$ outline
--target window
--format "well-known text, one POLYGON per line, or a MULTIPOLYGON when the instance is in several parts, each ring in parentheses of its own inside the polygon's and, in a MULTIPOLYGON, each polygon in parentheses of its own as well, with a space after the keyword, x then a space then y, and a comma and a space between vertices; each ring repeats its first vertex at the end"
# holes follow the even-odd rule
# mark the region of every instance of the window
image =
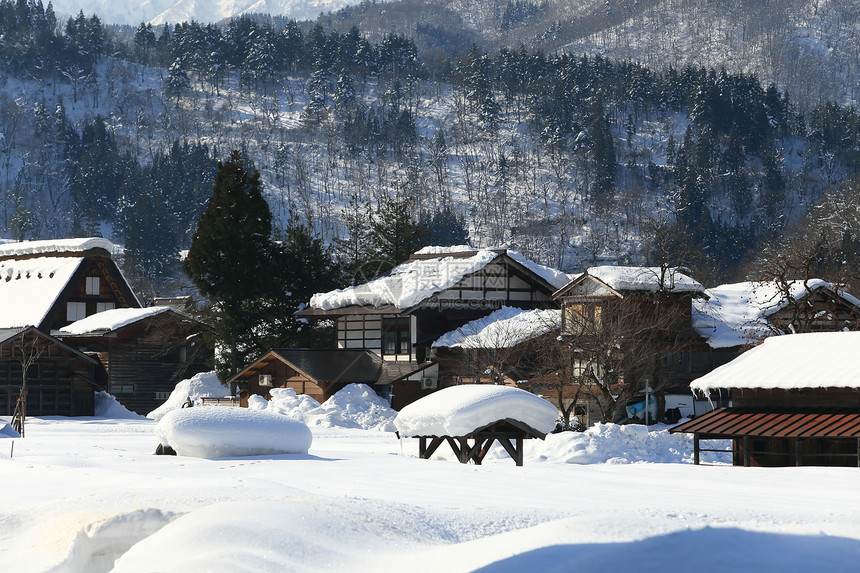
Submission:
POLYGON ((564 306, 564 333, 576 335, 588 332, 596 332, 601 328, 602 320, 602 306, 598 304, 592 304, 572 303, 564 306))
POLYGON ((68 302, 67 305, 67 315, 66 319, 73 322, 81 319, 86 318, 86 303, 82 302, 68 302))
POLYGON ((87 295, 100 295, 100 277, 86 277, 86 291, 85 291, 87 295))
POLYGON ((155 399, 158 400, 165 400, 169 399, 171 392, 155 392, 155 399))
POLYGON ((383 355, 406 354, 411 354, 410 343, 410 317, 399 317, 397 318, 389 318, 383 319, 383 355))
POLYGON ((107 310, 111 310, 115 308, 115 302, 97 302, 96 305, 96 313, 102 312, 107 310))
POLYGON ((115 395, 120 394, 134 394, 134 384, 115 384, 110 386, 111 394, 115 395))
POLYGON ((272 387, 272 376, 269 374, 259 374, 258 380, 259 386, 264 387, 272 387))

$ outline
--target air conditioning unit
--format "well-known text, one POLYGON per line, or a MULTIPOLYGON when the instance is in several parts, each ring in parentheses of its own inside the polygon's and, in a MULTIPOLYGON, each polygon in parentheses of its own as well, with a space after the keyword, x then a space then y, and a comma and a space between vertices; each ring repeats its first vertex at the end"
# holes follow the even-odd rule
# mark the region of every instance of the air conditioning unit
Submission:
POLYGON ((272 387, 272 374, 260 374, 258 380, 259 386, 264 387, 272 387))
POLYGON ((437 388, 437 379, 432 377, 423 377, 420 382, 421 382, 421 390, 432 390, 437 388))

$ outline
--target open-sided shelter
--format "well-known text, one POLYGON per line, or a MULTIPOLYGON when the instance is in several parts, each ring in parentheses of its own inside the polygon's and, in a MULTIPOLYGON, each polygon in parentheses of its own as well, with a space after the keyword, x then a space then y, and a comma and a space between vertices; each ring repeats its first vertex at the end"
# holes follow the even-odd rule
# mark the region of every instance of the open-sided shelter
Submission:
POLYGON ((857 357, 860 353, 860 332, 834 332, 774 336, 725 365, 691 383, 692 390, 708 395, 715 393, 731 393, 731 407, 718 409, 675 427, 669 431, 691 433, 694 437, 694 458, 697 463, 701 439, 731 439, 733 464, 747 466, 789 466, 798 465, 860 466, 860 371, 857 367, 857 357))

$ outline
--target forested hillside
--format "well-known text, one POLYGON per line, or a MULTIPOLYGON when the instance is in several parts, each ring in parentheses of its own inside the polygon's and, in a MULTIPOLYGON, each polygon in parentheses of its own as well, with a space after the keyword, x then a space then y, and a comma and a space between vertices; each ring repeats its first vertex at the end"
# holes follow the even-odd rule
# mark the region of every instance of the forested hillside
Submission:
MULTIPOLYGON (((11 238, 102 234, 127 247, 126 273, 147 284, 145 292, 165 294, 180 289, 177 253, 186 248, 212 189, 217 163, 235 150, 259 170, 279 234, 296 221, 327 242, 347 270, 375 257, 373 235, 402 224, 424 230, 423 241, 470 242, 475 246, 510 245, 537 261, 572 271, 596 262, 640 263, 668 249, 706 282, 726 281, 755 270, 744 266, 772 248, 786 253, 785 241, 809 236, 816 245, 815 264, 846 276, 858 274, 845 255, 856 242, 858 223, 835 217, 841 210, 812 206, 850 203, 860 159, 860 116, 855 108, 825 100, 796 104, 790 93, 749 73, 698 66, 645 65, 606 57, 501 45, 499 40, 471 46, 462 30, 429 20, 401 33, 333 25, 244 17, 220 25, 191 23, 160 27, 108 28, 96 17, 82 15, 62 23, 42 2, 1 0, 0 5, 0 63, 5 81, 0 96, 0 225, 11 238), (440 38, 435 48, 426 41, 431 36, 440 38)), ((509 30, 541 13, 541 7, 509 2, 509 30)), ((344 21, 380 7, 364 4, 334 17, 344 21)))

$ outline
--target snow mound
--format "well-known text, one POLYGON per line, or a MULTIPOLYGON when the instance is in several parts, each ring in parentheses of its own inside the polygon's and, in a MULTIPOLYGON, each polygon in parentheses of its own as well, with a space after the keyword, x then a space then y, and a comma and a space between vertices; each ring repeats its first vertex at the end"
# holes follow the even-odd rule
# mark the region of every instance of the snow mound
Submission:
POLYGON ((227 388, 221 384, 214 371, 197 374, 189 379, 181 380, 175 387, 167 401, 156 409, 149 413, 147 417, 157 421, 169 412, 180 408, 190 399, 193 404, 203 397, 223 397, 229 395, 227 388))
POLYGON ((21 438, 20 434, 13 429, 9 423, 0 420, 0 439, 5 438, 21 438))
POLYGON ((366 384, 349 384, 322 404, 307 395, 297 395, 292 388, 274 388, 270 390, 271 400, 267 402, 261 396, 252 403, 249 398, 249 408, 272 410, 311 426, 329 428, 347 428, 394 432, 395 428, 393 422, 397 412, 389 407, 387 401, 380 397, 366 384))
MULTIPOLYGON (((693 463, 693 443, 692 436, 687 434, 669 434, 667 425, 653 431, 643 425, 596 424, 584 432, 564 432, 547 436, 545 442, 537 446, 540 450, 539 458, 544 461, 578 464, 623 464, 647 462, 660 463, 693 463)), ((730 455, 712 452, 702 452, 702 463, 731 463, 730 455)), ((720 440, 702 441, 703 448, 729 449, 729 442, 720 440)))
POLYGON ((215 458, 262 455, 291 454, 306 454, 312 442, 310 429, 303 423, 274 412, 241 408, 211 406, 187 408, 172 411, 163 416, 156 427, 156 435, 162 445, 171 447, 180 455, 204 458, 215 458))
POLYGON ((130 411, 117 401, 114 396, 104 391, 95 392, 94 416, 115 419, 145 419, 145 417, 130 411))
POLYGON ((510 418, 524 423, 540 432, 546 433, 554 429, 558 414, 556 406, 538 396, 517 388, 492 385, 462 385, 442 389, 404 407, 394 420, 394 424, 402 436, 461 436, 499 420, 510 418))

